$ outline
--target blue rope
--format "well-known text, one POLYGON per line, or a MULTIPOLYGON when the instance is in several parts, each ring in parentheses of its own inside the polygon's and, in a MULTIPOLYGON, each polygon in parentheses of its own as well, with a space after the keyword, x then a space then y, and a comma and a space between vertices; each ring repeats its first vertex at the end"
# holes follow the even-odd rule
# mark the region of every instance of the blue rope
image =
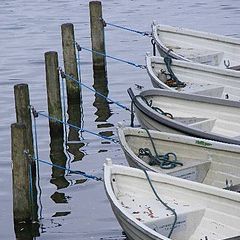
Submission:
POLYGON ((151 37, 151 33, 140 31, 125 27, 115 24, 107 22, 104 21, 105 25, 113 26, 114 27, 125 30, 140 34, 140 35, 145 36, 151 37))
POLYGON ((106 57, 122 62, 133 66, 138 67, 142 69, 144 69, 147 67, 144 65, 136 64, 132 62, 128 61, 115 57, 108 55, 94 50, 88 49, 90 48, 81 47, 76 49, 79 51, 83 50, 82 49, 87 51, 92 52, 99 55, 106 57))
POLYGON ((170 230, 169 235, 168 233, 168 238, 170 238, 177 222, 177 214, 175 210, 175 209, 172 208, 167 205, 158 195, 156 191, 148 174, 146 170, 144 168, 143 170, 144 172, 151 188, 154 194, 159 201, 169 210, 173 213, 174 217, 174 221, 170 230))
MULTIPOLYGON (((34 106, 30 106, 31 111, 34 118, 34 124, 33 122, 34 132, 34 144, 35 146, 34 155, 37 159, 39 155, 38 146, 38 142, 37 127, 36 118, 38 115, 38 114, 33 107, 34 106)), ((40 219, 42 219, 42 208, 43 210, 41 199, 42 192, 40 184, 40 175, 39 168, 39 164, 38 161, 36 165, 37 175, 37 184, 39 192, 39 196, 38 201, 40 206, 39 211, 40 219)), ((31 169, 30 170, 31 172, 31 169)))
MULTIPOLYGON (((66 111, 65 96, 65 92, 64 88, 65 90, 64 79, 61 75, 62 94, 63 98, 62 102, 63 110, 63 114, 64 112, 63 117, 64 123, 68 122, 66 120, 66 111)), ((67 142, 67 129, 65 123, 64 126, 64 128, 65 138, 67 142)))
POLYGON ((108 137, 104 136, 101 135, 85 129, 81 128, 78 127, 72 124, 66 123, 61 120, 58 119, 47 115, 40 112, 38 112, 38 115, 43 116, 51 120, 61 123, 74 128, 82 132, 86 132, 102 138, 106 140, 113 141, 111 142, 118 143, 118 140, 108 137))
POLYGON ((34 210, 33 207, 34 200, 33 197, 33 182, 32 175, 32 171, 31 166, 32 168, 30 161, 28 165, 29 171, 29 189, 30 187, 29 191, 31 204, 32 218, 33 219, 34 210))
MULTIPOLYGON (((77 58, 78 72, 79 80, 78 82, 80 90, 80 101, 81 103, 83 102, 82 97, 82 90, 80 86, 81 86, 82 79, 81 74, 81 66, 80 51, 77 51, 77 58)), ((80 104, 81 120, 81 126, 83 126, 84 122, 84 116, 83 105, 84 104, 80 104)), ((77 43, 76 44, 76 48, 78 49, 79 47, 77 43)), ((81 138, 83 138, 82 136, 81 134, 81 138)))
POLYGON ((108 100, 109 101, 110 101, 122 108, 128 111, 132 111, 129 108, 119 103, 114 101, 108 97, 107 97, 104 95, 93 89, 82 83, 81 83, 73 77, 65 73, 60 69, 61 73, 61 75, 66 77, 69 81, 69 79, 77 83, 79 83, 86 88, 97 94, 102 97, 108 100))
POLYGON ((92 175, 86 174, 86 173, 82 171, 78 171, 72 170, 69 168, 63 167, 59 165, 45 161, 45 160, 38 159, 30 156, 28 157, 31 157, 32 160, 46 164, 51 166, 54 167, 67 171, 73 174, 78 174, 90 179, 93 179, 97 181, 102 181, 102 178, 97 177, 92 175))

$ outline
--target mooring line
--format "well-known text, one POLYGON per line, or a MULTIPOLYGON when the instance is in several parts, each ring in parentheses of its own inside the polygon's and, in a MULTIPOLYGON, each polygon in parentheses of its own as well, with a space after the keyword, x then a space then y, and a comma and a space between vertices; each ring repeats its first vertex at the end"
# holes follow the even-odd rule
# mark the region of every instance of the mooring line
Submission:
POLYGON ((81 51, 82 49, 87 51, 92 52, 99 55, 113 59, 127 64, 143 69, 146 69, 146 66, 144 65, 138 64, 125 60, 115 57, 99 52, 91 49, 80 46, 76 41, 76 46, 78 51, 81 51))
POLYGON ((77 170, 72 170, 69 168, 64 167, 53 163, 48 162, 48 161, 37 158, 34 157, 29 154, 26 153, 28 158, 31 160, 46 164, 47 165, 61 169, 73 174, 78 174, 85 177, 89 179, 92 179, 98 181, 102 181, 102 179, 103 178, 99 177, 92 175, 88 174, 85 172, 77 170))
MULTIPOLYGON (((33 119, 34 137, 34 154, 35 158, 38 158, 39 154, 38 147, 38 142, 37 125, 36 118, 38 115, 38 114, 35 110, 33 106, 29 106, 32 114, 33 115, 33 119)), ((41 220, 42 218, 42 211, 43 209, 41 199, 42 192, 40 184, 40 171, 39 164, 37 161, 36 167, 37 181, 37 185, 39 192, 39 196, 38 201, 40 205, 39 211, 40 217, 41 220)))
POLYGON ((147 171, 144 168, 143 170, 145 174, 149 184, 153 192, 156 197, 160 202, 160 203, 166 207, 166 209, 171 211, 174 216, 174 221, 170 230, 169 235, 168 233, 168 238, 170 238, 175 227, 177 222, 177 218, 178 218, 177 214, 174 208, 172 208, 165 203, 159 196, 154 187, 152 183, 152 181, 149 176, 147 171))
POLYGON ((107 97, 94 89, 78 81, 78 80, 68 74, 64 73, 60 67, 59 69, 60 73, 62 77, 62 78, 66 78, 67 80, 71 80, 77 83, 78 84, 80 83, 80 85, 95 93, 100 96, 115 104, 124 109, 128 111, 132 111, 129 108, 113 100, 108 97, 107 97))
POLYGON ((46 114, 42 113, 42 111, 40 111, 36 113, 40 116, 41 116, 45 117, 56 122, 57 122, 61 123, 70 127, 72 127, 82 132, 86 132, 99 137, 109 141, 112 141, 113 143, 117 143, 120 142, 116 139, 111 138, 106 136, 101 135, 85 129, 81 128, 78 127, 72 124, 68 123, 65 122, 54 117, 52 117, 46 114))
POLYGON ((101 19, 103 22, 104 26, 108 26, 107 25, 118 28, 124 30, 125 30, 139 34, 143 36, 153 37, 151 36, 153 35, 149 32, 140 31, 126 27, 111 23, 107 22, 102 19, 101 19))

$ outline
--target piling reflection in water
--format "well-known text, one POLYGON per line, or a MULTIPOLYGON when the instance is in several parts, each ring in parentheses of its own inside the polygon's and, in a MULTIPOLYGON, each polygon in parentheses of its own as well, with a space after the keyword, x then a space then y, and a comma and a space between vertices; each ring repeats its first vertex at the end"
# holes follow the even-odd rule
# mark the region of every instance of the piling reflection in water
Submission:
POLYGON ((14 224, 14 228, 16 237, 17 240, 32 240, 36 238, 34 237, 38 237, 40 236, 39 229, 40 226, 39 223, 27 223, 23 222, 23 223, 14 224))
MULTIPOLYGON (((110 109, 108 100, 98 94, 95 94, 95 100, 93 104, 94 108, 95 106, 97 110, 94 114, 98 117, 95 120, 95 122, 100 122, 96 125, 99 129, 104 128, 110 128, 114 126, 113 124, 107 122, 107 120, 111 117, 112 113, 110 109)), ((95 90, 106 97, 108 97, 109 90, 108 89, 108 84, 107 75, 105 70, 96 70, 95 68, 94 75, 94 84, 93 86, 95 90)), ((113 131, 100 131, 99 134, 105 136, 109 137, 113 135, 113 131)))
MULTIPOLYGON (((82 160, 83 156, 84 158, 84 153, 81 151, 79 150, 86 145, 82 142, 81 141, 81 132, 80 132, 74 128, 70 127, 69 126, 68 139, 68 146, 66 150, 68 152, 72 155, 74 159, 71 161, 77 161, 82 160)), ((69 115, 68 123, 78 127, 78 128, 82 128, 82 117, 81 106, 78 104, 72 104, 68 106, 68 117, 69 115)))

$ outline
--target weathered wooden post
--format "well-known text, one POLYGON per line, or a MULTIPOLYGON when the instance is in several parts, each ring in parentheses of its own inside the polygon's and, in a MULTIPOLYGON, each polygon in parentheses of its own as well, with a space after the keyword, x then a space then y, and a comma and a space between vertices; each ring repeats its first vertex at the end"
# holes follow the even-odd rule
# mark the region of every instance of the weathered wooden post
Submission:
POLYGON ((29 151, 33 156, 33 140, 32 129, 31 112, 30 107, 29 92, 28 85, 26 84, 18 84, 14 86, 15 102, 16 117, 17 123, 21 123, 25 125, 27 129, 27 139, 29 147, 29 151))
POLYGON ((92 50, 101 53, 102 55, 98 54, 94 52, 92 53, 93 67, 94 71, 99 71, 106 72, 106 66, 105 47, 104 26, 102 15, 102 5, 100 1, 90 1, 89 4, 90 16, 91 36, 92 46, 92 50))
MULTIPOLYGON (((76 55, 75 42, 74 31, 74 27, 72 23, 66 23, 61 25, 62 37, 63 56, 65 73, 71 76, 75 79, 78 80, 78 75, 77 62, 76 55)), ((80 90, 79 85, 75 82, 71 80, 67 80, 66 82, 67 86, 67 92, 68 104, 75 103, 80 103, 80 90)))
MULTIPOLYGON (((51 51, 45 53, 45 61, 46 83, 47 88, 48 104, 48 112, 51 117, 58 119, 62 121, 62 113, 61 98, 60 87, 58 66, 58 56, 57 52, 51 51)), ((51 138, 63 138, 64 133, 63 132, 63 124, 59 122, 49 119, 49 123, 50 133, 51 138)))
MULTIPOLYGON (((33 139, 32 128, 31 112, 30 107, 29 92, 28 85, 26 84, 19 84, 14 86, 15 102, 16 115, 17 123, 25 125, 26 129, 26 140, 27 148, 29 152, 33 157, 34 155, 33 139)), ((32 208, 32 219, 36 221, 38 219, 37 212, 38 211, 37 200, 36 178, 36 165, 34 161, 32 161, 30 165, 31 166, 31 170, 32 176, 31 175, 32 185, 32 193, 33 199, 32 208)))
POLYGON ((29 150, 29 147, 27 137, 27 129, 25 125, 19 123, 11 124, 12 157, 12 172, 13 194, 13 204, 14 222, 18 223, 24 221, 31 222, 32 218, 32 213, 30 193, 30 189, 29 162, 26 155, 23 151, 29 150))
MULTIPOLYGON (((66 23, 61 26, 62 34, 62 41, 63 53, 65 73, 72 76, 74 79, 78 80, 78 74, 76 54, 75 43, 74 28, 73 24, 69 23, 66 23)), ((67 110, 69 118, 68 123, 72 124, 79 127, 81 126, 81 115, 80 108, 81 110, 80 104, 82 104, 81 101, 81 95, 80 85, 78 85, 75 81, 69 80, 66 79, 67 86, 68 110, 67 110)), ((70 127, 69 129, 68 140, 71 141, 79 141, 79 134, 77 130, 76 132, 76 129, 70 127)))

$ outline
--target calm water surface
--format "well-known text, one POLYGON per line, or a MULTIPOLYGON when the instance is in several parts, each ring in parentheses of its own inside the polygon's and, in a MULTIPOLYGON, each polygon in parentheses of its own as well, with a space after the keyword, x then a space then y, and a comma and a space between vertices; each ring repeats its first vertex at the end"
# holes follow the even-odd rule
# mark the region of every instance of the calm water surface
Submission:
MULTIPOLYGON (((90 47, 89 18, 88 1, 70 0, 66 1, 62 0, 0 0, 0 9, 0 100, 0 183, 1 187, 0 196, 0 239, 15 239, 12 211, 10 136, 10 124, 15 122, 13 88, 14 84, 25 83, 29 84, 31 103, 37 110, 47 110, 44 61, 44 53, 48 51, 58 51, 60 66, 63 66, 62 59, 60 28, 63 23, 72 22, 75 27, 75 38, 82 46, 90 47)), ((88 180, 76 175, 63 176, 46 165, 40 165, 41 207, 38 212, 41 217, 40 239, 124 239, 121 229, 114 217, 104 191, 103 184, 92 180, 88 180)), ((136 1, 124 0, 107 0, 103 2, 103 16, 106 21, 125 26, 142 31, 150 31, 151 21, 156 20, 160 23, 184 27, 236 37, 240 37, 240 6, 236 0, 190 0, 154 0, 148 1, 140 0, 136 1)), ((109 143, 91 134, 83 133, 81 137, 81 143, 69 144, 65 154, 67 158, 67 165, 76 170, 80 170, 102 177, 102 167, 106 157, 111 157, 114 163, 127 164, 119 144, 109 143)), ((82 124, 86 129, 112 137, 116 137, 115 125, 119 121, 129 124, 130 116, 128 112, 113 104, 109 104, 98 98, 89 90, 83 89, 83 109, 84 115, 82 124)), ((102 90, 110 92, 108 96, 126 106, 130 105, 126 89, 137 84, 147 87, 151 86, 146 71, 141 69, 112 60, 108 60, 108 85, 102 90)), ((122 31, 108 26, 105 33, 107 54, 139 64, 144 64, 144 56, 146 52, 151 51, 151 45, 149 39, 132 33, 122 31)), ((50 143, 48 125, 48 120, 40 117, 37 121, 38 127, 39 154, 41 159, 50 160, 50 143)), ((89 86, 93 86, 91 55, 83 50, 81 57, 82 81, 89 86)))

